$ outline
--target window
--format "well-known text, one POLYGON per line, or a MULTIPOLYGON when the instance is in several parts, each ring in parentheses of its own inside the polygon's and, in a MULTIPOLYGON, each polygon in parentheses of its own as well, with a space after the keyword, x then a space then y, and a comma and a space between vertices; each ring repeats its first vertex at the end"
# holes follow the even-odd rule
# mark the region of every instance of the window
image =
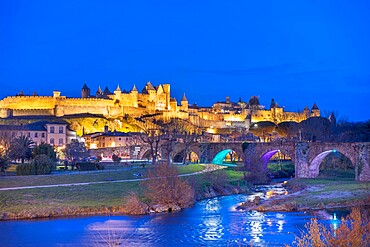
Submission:
POLYGON ((45 133, 42 133, 41 137, 44 138, 45 138, 45 133))
POLYGON ((64 130, 63 126, 60 126, 59 129, 59 133, 63 133, 63 128, 64 130))
POLYGON ((52 126, 50 128, 50 133, 55 133, 55 128, 56 127, 52 126))
POLYGON ((63 145, 63 138, 59 138, 59 145, 63 145))
POLYGON ((121 138, 118 139, 121 140, 121 138))
POLYGON ((50 138, 50 144, 53 145, 54 145, 54 138, 50 138))
POLYGON ((32 136, 31 135, 30 131, 29 133, 28 131, 28 137, 32 136))
POLYGON ((38 132, 35 132, 34 137, 37 138, 38 136, 38 132))

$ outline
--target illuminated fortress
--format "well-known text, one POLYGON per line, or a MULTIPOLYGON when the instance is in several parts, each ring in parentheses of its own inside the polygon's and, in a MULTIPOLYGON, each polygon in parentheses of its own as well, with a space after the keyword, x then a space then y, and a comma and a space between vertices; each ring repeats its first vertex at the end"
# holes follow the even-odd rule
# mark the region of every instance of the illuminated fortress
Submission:
POLYGON ((52 96, 36 96, 38 95, 26 96, 21 93, 16 96, 9 96, 0 101, 0 118, 6 118, 20 116, 52 116, 61 117, 70 115, 85 114, 94 114, 103 116, 107 118, 116 118, 128 115, 132 117, 139 117, 143 115, 156 113, 164 119, 179 118, 188 120, 194 124, 202 127, 214 129, 231 128, 244 128, 249 129, 252 122, 269 121, 277 124, 286 121, 291 121, 300 122, 312 116, 320 116, 320 111, 315 103, 311 109, 306 108, 301 112, 285 112, 283 107, 279 107, 272 99, 270 109, 264 109, 259 103, 259 98, 254 96, 247 102, 240 101, 234 104, 227 96, 225 102, 217 102, 211 107, 201 107, 194 105, 189 105, 185 93, 179 104, 175 98, 171 97, 170 90, 170 84, 161 84, 155 87, 149 82, 148 82, 140 93, 135 86, 129 91, 121 91, 119 85, 113 93, 106 87, 104 91, 99 87, 93 96, 86 84, 82 85, 81 98, 69 98, 63 95, 58 91, 54 91, 52 96))

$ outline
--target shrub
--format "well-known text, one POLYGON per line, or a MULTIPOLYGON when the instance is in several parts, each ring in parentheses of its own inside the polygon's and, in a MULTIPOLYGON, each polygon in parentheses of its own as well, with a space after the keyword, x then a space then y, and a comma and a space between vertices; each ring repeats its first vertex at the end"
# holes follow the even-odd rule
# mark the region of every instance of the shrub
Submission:
POLYGON ((42 154, 35 156, 36 157, 32 160, 31 164, 35 167, 36 175, 43 175, 50 174, 55 167, 55 165, 53 161, 48 156, 44 154, 42 154))
POLYGON ((16 170, 16 174, 19 175, 36 175, 36 169, 34 165, 30 163, 25 163, 17 165, 16 170))
POLYGON ((130 214, 139 215, 146 214, 149 212, 148 207, 148 205, 140 201, 140 200, 137 194, 136 193, 132 193, 127 196, 126 195, 125 213, 130 214))
POLYGON ((338 229, 332 229, 328 230, 324 225, 318 223, 316 219, 313 219, 306 227, 308 231, 306 234, 302 233, 301 237, 297 237, 293 243, 295 246, 302 247, 306 246, 321 247, 325 246, 332 247, 344 247, 348 246, 357 247, 368 246, 368 243, 370 243, 370 222, 367 218, 362 216, 360 209, 356 208, 346 218, 342 218, 342 222, 338 229))
POLYGON ((83 171, 88 171, 97 170, 97 167, 95 163, 87 162, 77 162, 76 165, 78 168, 78 170, 83 171))
POLYGON ((55 169, 55 165, 53 161, 46 155, 45 154, 41 154, 41 155, 34 156, 36 157, 29 163, 19 164, 16 169, 17 176, 18 175, 43 175, 50 174, 53 169, 55 169))
POLYGON ((144 194, 152 203, 165 205, 169 205, 171 204, 176 205, 182 208, 188 207, 194 203, 194 190, 187 181, 183 180, 178 176, 176 167, 166 164, 161 164, 149 171, 149 180, 145 181, 142 183, 144 194))

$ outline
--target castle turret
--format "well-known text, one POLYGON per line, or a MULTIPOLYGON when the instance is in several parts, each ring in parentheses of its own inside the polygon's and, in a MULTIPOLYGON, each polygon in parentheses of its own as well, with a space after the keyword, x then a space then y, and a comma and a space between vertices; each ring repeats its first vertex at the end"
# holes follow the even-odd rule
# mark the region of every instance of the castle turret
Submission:
POLYGON ((122 91, 121 90, 119 86, 119 84, 116 89, 115 91, 114 89, 114 95, 116 100, 120 100, 121 98, 122 91))
POLYGON ((88 88, 86 84, 85 82, 82 88, 81 95, 82 98, 86 98, 90 97, 90 88, 88 88))
POLYGON ((104 92, 103 90, 103 95, 106 96, 112 95, 112 94, 108 87, 106 85, 104 92))
POLYGON ((103 92, 100 86, 99 85, 97 92, 96 93, 96 97, 99 98, 103 98, 103 92))
POLYGON ((171 101, 170 92, 170 84, 164 84, 163 85, 162 84, 163 90, 166 96, 166 109, 168 110, 172 109, 170 102, 171 101))
POLYGON ((134 85, 130 93, 131 97, 132 97, 133 105, 134 107, 138 107, 138 91, 135 84, 134 85))
POLYGON ((315 102, 311 110, 311 116, 317 117, 320 116, 320 111, 316 104, 315 102))
POLYGON ((271 101, 270 105, 270 109, 274 108, 276 104, 274 100, 274 98, 272 98, 271 101))
POLYGON ((334 114, 335 113, 331 113, 329 117, 328 118, 331 123, 333 129, 334 128, 336 127, 336 118, 334 114))
POLYGON ((177 107, 177 102, 176 98, 171 98, 170 101, 170 107, 171 111, 176 112, 178 110, 177 107))
POLYGON ((181 109, 182 111, 186 111, 187 113, 188 109, 188 101, 186 97, 185 92, 181 101, 181 109))
POLYGON ((310 115, 310 112, 308 106, 306 106, 303 111, 303 114, 306 120, 310 115))

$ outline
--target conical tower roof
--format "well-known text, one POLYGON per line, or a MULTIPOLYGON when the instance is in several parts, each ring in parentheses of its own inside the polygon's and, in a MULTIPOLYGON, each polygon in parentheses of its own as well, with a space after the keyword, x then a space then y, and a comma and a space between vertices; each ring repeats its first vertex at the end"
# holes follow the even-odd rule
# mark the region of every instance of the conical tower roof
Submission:
POLYGON ((106 86, 104 90, 104 94, 107 95, 111 95, 112 94, 107 86, 106 86))
POLYGON ((135 84, 134 85, 131 91, 132 92, 138 92, 138 91, 135 84))
POLYGON ((99 85, 97 92, 97 93, 101 93, 102 95, 103 92, 100 86, 99 85))
POLYGON ((312 110, 318 110, 319 109, 316 103, 315 102, 312 108, 312 110))
POLYGON ((149 90, 155 90, 155 89, 149 80, 146 85, 146 89, 149 90))
POLYGON ((89 89, 86 83, 87 82, 85 82, 82 88, 83 89, 89 89))
POLYGON ((119 86, 119 85, 118 83, 116 90, 114 91, 120 91, 121 93, 121 90, 119 86))
POLYGON ((181 101, 188 101, 186 97, 185 92, 184 94, 181 101))

